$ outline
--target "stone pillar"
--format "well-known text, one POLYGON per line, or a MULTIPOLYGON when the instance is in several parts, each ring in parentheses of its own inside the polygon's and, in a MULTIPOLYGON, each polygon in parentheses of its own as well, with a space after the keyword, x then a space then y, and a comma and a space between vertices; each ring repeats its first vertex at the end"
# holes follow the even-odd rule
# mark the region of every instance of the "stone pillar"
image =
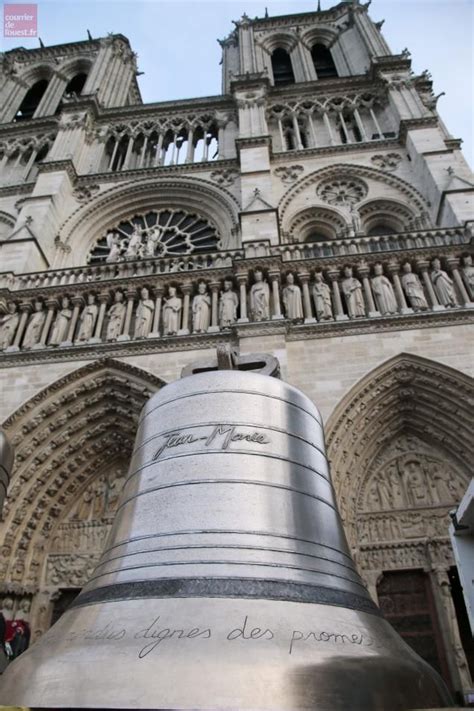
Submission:
POLYGON ((94 336, 89 341, 89 343, 100 343, 102 340, 101 336, 103 324, 104 321, 106 308, 109 300, 109 292, 100 292, 98 297, 99 305, 100 303, 98 316, 95 328, 94 336))
POLYGON ((464 691, 472 689, 473 684, 460 636, 456 613, 451 592, 451 587, 447 571, 442 568, 435 567, 430 574, 434 585, 435 601, 446 647, 452 653, 447 655, 447 659, 455 687, 464 691))
POLYGON ((162 306, 163 288, 160 286, 155 289, 156 298, 155 299, 155 308, 153 320, 152 329, 150 333, 148 334, 148 338, 155 338, 160 336, 159 329, 160 325, 160 321, 162 306))
POLYGON ((323 113, 323 120, 327 129, 329 138, 329 144, 334 146, 335 142, 334 137, 330 120, 327 112, 325 110, 323 113))
POLYGON ((368 308, 368 317, 379 317, 380 315, 376 308, 373 296, 369 279, 369 266, 362 264, 356 268, 362 279, 364 290, 368 308))
POLYGON ((279 279, 280 275, 279 271, 269 271, 268 275, 270 279, 272 287, 273 305, 273 309, 272 320, 280 320, 284 318, 281 311, 280 295, 279 286, 279 279))
POLYGON ((348 315, 344 313, 342 303, 338 280, 339 274, 338 270, 334 269, 328 271, 328 275, 331 281, 333 294, 333 298, 335 314, 335 321, 348 320, 348 315))
POLYGON ((471 300, 469 296, 465 286, 458 269, 459 265, 459 259, 454 257, 448 257, 446 261, 450 267, 453 278, 456 285, 459 293, 461 297, 461 301, 463 305, 473 308, 474 304, 471 300))
POLYGON ((293 127, 295 135, 296 149, 298 150, 302 150, 303 148, 303 143, 302 145, 300 130, 297 115, 293 112, 292 117, 293 127))
POLYGON ((312 315, 311 303, 311 299, 308 285, 310 276, 308 272, 304 271, 298 273, 298 277, 300 282, 302 286, 303 302, 304 316, 304 323, 316 323, 316 319, 312 315))
POLYGON ((182 285, 182 290, 184 297, 183 301, 182 324, 182 328, 178 331, 178 335, 189 335, 189 319, 190 301, 190 297, 192 286, 190 282, 187 282, 182 285))
POLYGON ((80 310, 84 303, 83 297, 78 295, 72 297, 73 309, 71 321, 67 335, 66 340, 60 344, 60 347, 69 347, 73 345, 74 335, 80 310))
POLYGON ((360 132, 362 141, 366 142, 368 139, 364 124, 360 115, 359 111, 356 107, 353 112, 353 114, 360 132))
POLYGON ((136 294, 135 289, 128 289, 126 293, 128 301, 127 302, 125 321, 122 335, 117 338, 117 341, 126 341, 130 340, 130 329, 133 311, 134 301, 136 294))
POLYGON ((209 333, 218 332, 220 331, 218 320, 218 298, 220 286, 219 282, 210 282, 211 298, 212 299, 211 306, 211 324, 208 330, 209 333))
POLYGON ((239 285, 239 293, 240 297, 239 301, 240 307, 240 317, 237 321, 237 323, 248 323, 249 321, 247 311, 247 293, 248 273, 240 273, 235 276, 239 285))
POLYGON ((14 340, 12 345, 7 348, 5 352, 12 352, 20 350, 20 345, 26 326, 28 317, 32 310, 31 303, 25 301, 20 304, 20 308, 21 314, 20 320, 14 340))
POLYGON ((444 310, 444 306, 438 302, 430 276, 428 272, 428 261, 419 259, 416 262, 417 267, 421 273, 423 282, 427 291, 432 310, 435 311, 440 310, 444 310))
POLYGON ((55 309, 58 307, 58 303, 56 299, 50 299, 46 301, 47 310, 47 314, 44 326, 42 331, 40 340, 37 346, 41 347, 41 348, 45 347, 48 335, 51 325, 54 314, 55 309))
POLYGON ((391 260, 387 265, 388 272, 391 274, 394 286, 397 301, 399 308, 401 314, 406 314, 413 313, 413 309, 408 306, 406 300, 405 295, 402 288, 400 279, 399 274, 400 269, 399 265, 395 260, 391 260))

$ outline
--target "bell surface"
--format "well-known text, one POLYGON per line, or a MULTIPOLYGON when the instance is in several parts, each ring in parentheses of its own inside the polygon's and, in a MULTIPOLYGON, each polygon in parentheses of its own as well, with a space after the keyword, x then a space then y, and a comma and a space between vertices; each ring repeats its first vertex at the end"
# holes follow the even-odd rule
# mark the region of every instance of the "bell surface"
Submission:
POLYGON ((314 404, 297 389, 275 378, 249 372, 219 371, 194 375, 168 385, 150 399, 142 412, 129 473, 110 536, 94 575, 65 615, 7 670, 0 683, 0 703, 39 708, 170 709, 209 711, 389 711, 450 706, 451 699, 439 675, 413 652, 382 617, 355 568, 340 520, 326 457, 322 421, 314 404))

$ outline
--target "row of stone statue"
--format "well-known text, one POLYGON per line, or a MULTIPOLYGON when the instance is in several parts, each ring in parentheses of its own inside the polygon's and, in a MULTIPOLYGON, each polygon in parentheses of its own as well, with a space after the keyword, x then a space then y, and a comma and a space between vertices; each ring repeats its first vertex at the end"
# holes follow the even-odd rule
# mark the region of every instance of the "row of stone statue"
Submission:
MULTIPOLYGON (((285 317, 294 321, 313 320, 308 283, 303 281, 303 294, 292 273, 288 273, 281 294, 284 316, 281 312, 278 276, 271 272, 272 289, 262 271, 257 269, 248 296, 244 284, 240 291, 240 300, 231 279, 226 279, 220 292, 214 288, 211 294, 205 281, 198 282, 197 292, 191 300, 189 294, 182 299, 175 286, 169 286, 165 297, 150 298, 149 288, 142 288, 135 314, 133 337, 137 339, 161 335, 166 336, 189 333, 189 307, 191 310, 192 332, 197 334, 219 329, 228 329, 238 321, 246 322, 248 305, 251 319, 256 322, 285 317), (239 319, 238 308, 242 298, 241 306, 239 319)), ((430 274, 424 273, 424 285, 409 263, 404 264, 401 278, 394 274, 394 283, 385 275, 383 265, 375 263, 373 277, 362 276, 363 283, 353 275, 353 267, 345 266, 341 282, 333 281, 332 288, 328 285, 322 272, 315 273, 311 291, 317 321, 326 321, 335 318, 356 318, 381 315, 385 316, 402 312, 409 307, 414 311, 428 310, 429 305, 425 292, 426 288, 433 307, 458 307, 455 282, 441 267, 440 261, 434 258, 430 274), (346 307, 344 311, 339 289, 343 294, 346 307)), ((98 304, 96 295, 90 293, 80 313, 77 299, 73 308, 70 297, 63 297, 60 309, 46 308, 41 300, 34 301, 34 311, 23 325, 22 347, 26 349, 101 340, 104 320, 106 316, 105 341, 128 340, 135 300, 117 289, 111 306, 107 309, 108 294, 98 304)), ((17 336, 21 318, 16 304, 11 301, 0 325, 0 349, 18 349, 21 339, 17 336)), ((474 272, 472 257, 463 257, 462 279, 456 269, 456 286, 465 304, 474 300, 474 272)))

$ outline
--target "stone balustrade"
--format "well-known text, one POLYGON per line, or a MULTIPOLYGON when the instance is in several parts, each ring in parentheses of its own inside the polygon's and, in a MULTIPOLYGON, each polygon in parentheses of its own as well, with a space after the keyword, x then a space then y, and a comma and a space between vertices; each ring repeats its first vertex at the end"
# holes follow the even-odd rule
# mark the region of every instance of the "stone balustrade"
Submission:
POLYGON ((474 269, 471 256, 451 255, 426 259, 422 257, 376 260, 352 259, 345 264, 300 262, 289 264, 276 257, 250 260, 228 254, 221 264, 202 271, 135 273, 133 265, 122 264, 134 273, 123 273, 120 281, 60 283, 42 289, 2 290, 4 313, 0 327, 0 349, 8 353, 116 342, 218 333, 247 325, 287 321, 294 325, 365 321, 373 319, 400 318, 416 313, 425 314, 448 309, 474 308, 474 269))

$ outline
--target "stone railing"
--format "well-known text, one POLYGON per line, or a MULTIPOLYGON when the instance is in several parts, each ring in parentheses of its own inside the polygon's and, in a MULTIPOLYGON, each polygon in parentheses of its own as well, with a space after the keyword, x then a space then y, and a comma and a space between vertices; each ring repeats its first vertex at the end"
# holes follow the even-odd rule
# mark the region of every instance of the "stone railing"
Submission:
POLYGON ((117 278, 50 285, 35 286, 16 291, 5 289, 1 292, 4 314, 0 328, 0 349, 10 353, 148 339, 159 339, 227 331, 251 323, 258 324, 286 320, 294 325, 339 322, 361 322, 368 319, 400 318, 415 313, 421 314, 474 307, 474 270, 471 257, 450 254, 439 258, 431 254, 431 262, 419 253, 385 259, 373 256, 369 259, 354 258, 345 263, 301 261, 290 264, 275 256, 244 260, 240 254, 226 256, 227 263, 213 264, 202 271, 135 273, 135 264, 122 264, 128 271, 117 278))

